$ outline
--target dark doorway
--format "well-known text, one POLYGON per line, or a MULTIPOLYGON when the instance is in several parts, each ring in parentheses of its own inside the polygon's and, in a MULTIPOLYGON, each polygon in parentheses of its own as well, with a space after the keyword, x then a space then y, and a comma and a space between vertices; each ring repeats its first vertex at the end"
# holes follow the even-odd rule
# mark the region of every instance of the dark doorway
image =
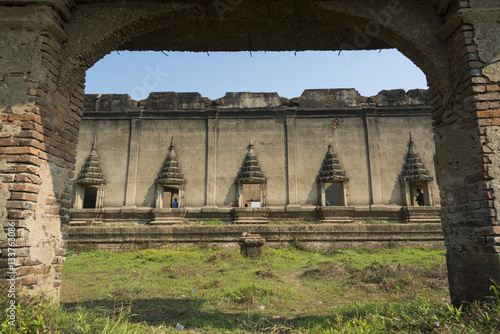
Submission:
POLYGON ((343 183, 339 182, 334 182, 330 183, 325 183, 325 193, 326 199, 330 204, 330 206, 343 206, 345 205, 344 200, 344 196, 343 183))
POLYGON ((175 200, 179 201, 179 188, 170 186, 164 186, 164 190, 163 205, 164 208, 171 208, 174 201, 175 200))
POLYGON ((84 195, 83 208, 96 208, 97 192, 97 186, 87 185, 86 184, 84 191, 84 195))

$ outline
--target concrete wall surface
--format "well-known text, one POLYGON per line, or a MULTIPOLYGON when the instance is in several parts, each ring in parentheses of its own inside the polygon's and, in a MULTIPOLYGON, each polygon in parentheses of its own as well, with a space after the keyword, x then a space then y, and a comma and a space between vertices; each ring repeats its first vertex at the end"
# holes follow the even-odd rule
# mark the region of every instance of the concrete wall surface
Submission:
MULTIPOLYGON (((429 181, 437 192, 433 163, 434 147, 426 91, 384 91, 372 98, 361 97, 354 89, 308 90, 298 99, 299 105, 291 107, 284 105, 277 93, 229 93, 215 103, 195 93, 152 93, 146 101, 133 101, 121 95, 86 95, 77 151, 76 171, 80 171, 89 153, 94 136, 99 162, 106 182, 103 207, 108 208, 155 208, 156 179, 168 154, 173 138, 177 160, 185 183, 184 208, 230 208, 238 206, 238 188, 237 179, 251 142, 261 170, 267 180, 265 188, 266 206, 270 208, 301 207, 315 207, 321 205, 318 177, 329 146, 332 145, 346 178, 347 206, 405 206, 400 178, 407 154, 410 132, 424 164, 433 180, 429 181)), ((434 203, 439 204, 439 193, 432 193, 434 203)))

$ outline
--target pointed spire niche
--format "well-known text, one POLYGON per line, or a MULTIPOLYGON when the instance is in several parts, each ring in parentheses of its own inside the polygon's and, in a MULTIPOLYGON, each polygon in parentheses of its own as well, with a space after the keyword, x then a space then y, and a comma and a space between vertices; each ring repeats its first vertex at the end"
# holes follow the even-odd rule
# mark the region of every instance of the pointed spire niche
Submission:
POLYGON ((156 182, 157 189, 156 196, 156 208, 179 208, 184 206, 184 193, 185 181, 180 170, 175 149, 174 138, 172 135, 171 143, 168 154, 158 175, 156 182))
POLYGON ((237 178, 238 190, 238 207, 266 207, 265 197, 267 179, 261 171, 254 149, 252 137, 250 141, 247 154, 237 178))
POLYGON ((414 142, 410 133, 408 148, 408 152, 406 156, 402 177, 406 180, 425 180, 429 181, 434 180, 429 174, 422 161, 419 155, 416 151, 414 146, 414 142))
POLYGON ((433 206, 434 204, 432 190, 432 183, 433 177, 431 177, 415 147, 415 145, 410 132, 409 137, 408 150, 403 167, 401 177, 401 182, 403 189, 403 193, 406 206, 433 206), (419 193, 423 193, 423 203, 416 200, 419 193))
POLYGON ((330 143, 325 157, 323 161, 322 166, 317 179, 319 191, 320 205, 323 206, 347 206, 347 183, 349 179, 345 175, 345 173, 341 167, 337 154, 334 152, 333 145, 330 143))
POLYGON ((94 136, 92 147, 89 155, 85 161, 77 178, 75 181, 75 197, 74 208, 92 209, 103 207, 104 188, 106 182, 101 171, 97 154, 96 145, 96 137, 94 136))

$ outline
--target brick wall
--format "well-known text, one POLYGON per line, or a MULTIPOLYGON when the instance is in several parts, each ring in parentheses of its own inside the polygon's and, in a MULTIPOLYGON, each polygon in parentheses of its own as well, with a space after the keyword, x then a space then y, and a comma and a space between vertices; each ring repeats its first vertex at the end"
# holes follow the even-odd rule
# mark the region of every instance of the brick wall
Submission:
MULTIPOLYGON (((483 65, 478 55, 478 49, 474 39, 474 26, 463 23, 447 38, 453 92, 444 96, 434 86, 430 89, 436 145, 436 172, 441 192, 442 222, 446 240, 450 287, 452 302, 458 304, 462 301, 471 301, 482 298, 489 294, 490 278, 500 278, 498 232, 499 234, 495 197, 499 192, 496 182, 495 170, 500 167, 495 158, 498 154, 491 144, 499 138, 493 128, 500 125, 500 92, 498 84, 490 82, 477 68, 483 65)), ((469 1, 460 1, 460 7, 469 8, 469 1)))
POLYGON ((11 40, 20 43, 13 45, 14 53, 7 68, 11 72, 1 73, 4 79, 0 85, 6 92, 7 98, 2 100, 0 106, 0 186, 6 196, 4 227, 15 225, 15 238, 2 240, 1 274, 6 275, 12 271, 11 263, 16 268, 19 291, 36 293, 40 290, 48 291, 58 299, 62 265, 66 243, 64 239, 68 228, 69 214, 72 186, 66 181, 73 176, 78 130, 83 102, 83 83, 76 88, 70 98, 59 95, 57 84, 61 62, 61 35, 53 32, 64 28, 64 19, 55 8, 48 6, 12 7, 12 15, 22 9, 27 17, 32 17, 34 26, 24 29, 22 33, 13 29, 4 33, 13 35, 11 40), (30 63, 16 62, 16 50, 26 50, 31 56, 30 63), (31 41, 22 40, 20 36, 28 30, 31 41), (14 261, 9 262, 10 253, 14 253, 14 261))

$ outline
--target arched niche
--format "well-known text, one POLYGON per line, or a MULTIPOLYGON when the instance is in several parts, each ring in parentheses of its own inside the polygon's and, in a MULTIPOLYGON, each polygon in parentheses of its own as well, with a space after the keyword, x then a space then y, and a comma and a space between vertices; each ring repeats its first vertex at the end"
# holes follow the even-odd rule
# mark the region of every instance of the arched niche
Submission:
POLYGON ((401 181, 404 201, 404 205, 408 207, 413 206, 434 206, 434 197, 432 183, 433 177, 429 175, 429 173, 415 148, 415 144, 410 134, 407 153, 401 176, 401 181), (423 203, 418 204, 417 196, 420 191, 423 195, 423 203))
POLYGON ((105 181, 100 167, 96 149, 96 139, 95 136, 90 153, 85 162, 78 177, 75 181, 75 188, 74 203, 73 207, 76 209, 98 209, 103 207, 105 181))
POLYGON ((248 147, 248 151, 236 181, 238 190, 237 193, 238 198, 237 199, 238 207, 243 208, 259 208, 266 207, 266 190, 267 180, 260 168, 254 149, 252 139, 248 147))
POLYGON ((338 159, 337 155, 334 151, 333 146, 330 144, 326 155, 323 161, 320 172, 317 178, 319 193, 320 206, 348 206, 348 188, 347 186, 349 178, 346 177, 338 159))
POLYGON ((160 171, 156 180, 156 196, 155 205, 157 209, 168 208, 183 208, 185 205, 184 190, 185 192, 185 181, 181 173, 175 150, 174 140, 172 136, 171 144, 169 148, 169 152, 160 171), (177 205, 173 204, 177 201, 177 205))

